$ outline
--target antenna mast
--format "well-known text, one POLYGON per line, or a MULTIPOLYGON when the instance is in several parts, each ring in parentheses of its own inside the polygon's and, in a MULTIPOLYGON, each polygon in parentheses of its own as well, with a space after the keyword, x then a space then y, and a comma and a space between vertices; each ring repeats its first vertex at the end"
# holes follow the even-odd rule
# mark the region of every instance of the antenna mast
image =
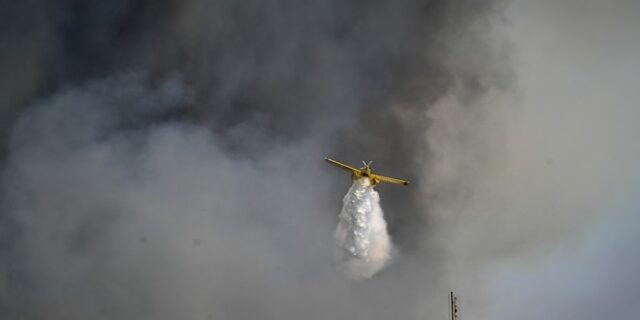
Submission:
POLYGON ((451 290, 449 297, 450 299, 450 320, 458 320, 458 313, 457 298, 451 290))

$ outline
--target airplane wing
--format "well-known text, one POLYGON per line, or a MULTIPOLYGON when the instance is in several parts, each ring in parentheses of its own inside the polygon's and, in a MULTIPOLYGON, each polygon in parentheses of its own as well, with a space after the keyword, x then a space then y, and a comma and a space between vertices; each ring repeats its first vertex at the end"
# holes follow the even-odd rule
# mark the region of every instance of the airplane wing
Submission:
POLYGON ((339 162, 329 158, 324 158, 324 160, 334 165, 347 170, 354 172, 360 172, 360 169, 355 168, 339 162))
POLYGON ((405 185, 409 185, 409 182, 405 180, 395 178, 391 177, 383 176, 384 175, 373 174, 372 177, 373 178, 382 182, 392 183, 396 184, 405 185))

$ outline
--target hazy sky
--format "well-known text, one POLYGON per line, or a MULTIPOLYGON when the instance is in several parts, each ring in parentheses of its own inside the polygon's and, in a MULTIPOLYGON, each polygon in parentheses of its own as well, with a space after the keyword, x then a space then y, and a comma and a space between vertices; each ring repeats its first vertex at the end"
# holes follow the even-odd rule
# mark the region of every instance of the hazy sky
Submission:
MULTIPOLYGON (((574 220, 565 222, 561 216, 553 223, 574 225, 567 232, 576 236, 570 241, 560 241, 535 253, 528 259, 517 261, 506 259, 493 263, 488 269, 488 290, 493 297, 490 314, 492 319, 601 319, 637 317, 640 294, 640 254, 637 248, 640 206, 637 194, 640 187, 640 176, 637 163, 640 147, 635 140, 640 133, 640 116, 638 83, 640 79, 640 40, 639 3, 632 1, 599 2, 595 1, 551 1, 535 2, 517 1, 510 10, 515 51, 514 58, 523 105, 521 132, 546 128, 525 146, 517 146, 518 150, 531 150, 548 159, 548 166, 562 166, 561 174, 572 180, 560 185, 551 182, 549 187, 560 202, 567 193, 561 191, 566 188, 592 188, 581 213, 574 216, 574 220)), ((558 179, 558 174, 548 179, 558 179)), ((527 152, 524 156, 536 156, 527 152)))

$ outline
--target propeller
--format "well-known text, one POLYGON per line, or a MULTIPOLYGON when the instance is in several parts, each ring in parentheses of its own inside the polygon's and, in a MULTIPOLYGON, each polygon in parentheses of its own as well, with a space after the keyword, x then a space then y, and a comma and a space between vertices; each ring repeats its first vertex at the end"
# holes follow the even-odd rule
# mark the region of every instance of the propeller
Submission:
POLYGON ((361 162, 364 164, 364 167, 361 167, 360 169, 371 168, 371 165, 373 161, 370 161, 367 163, 364 161, 361 162))

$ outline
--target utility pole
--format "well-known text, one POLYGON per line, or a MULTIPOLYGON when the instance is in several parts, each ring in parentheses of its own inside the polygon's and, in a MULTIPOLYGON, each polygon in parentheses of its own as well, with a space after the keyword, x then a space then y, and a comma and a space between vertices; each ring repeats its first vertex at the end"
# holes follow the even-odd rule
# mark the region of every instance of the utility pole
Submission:
POLYGON ((451 290, 449 297, 450 307, 450 320, 458 320, 458 313, 457 298, 451 290))

